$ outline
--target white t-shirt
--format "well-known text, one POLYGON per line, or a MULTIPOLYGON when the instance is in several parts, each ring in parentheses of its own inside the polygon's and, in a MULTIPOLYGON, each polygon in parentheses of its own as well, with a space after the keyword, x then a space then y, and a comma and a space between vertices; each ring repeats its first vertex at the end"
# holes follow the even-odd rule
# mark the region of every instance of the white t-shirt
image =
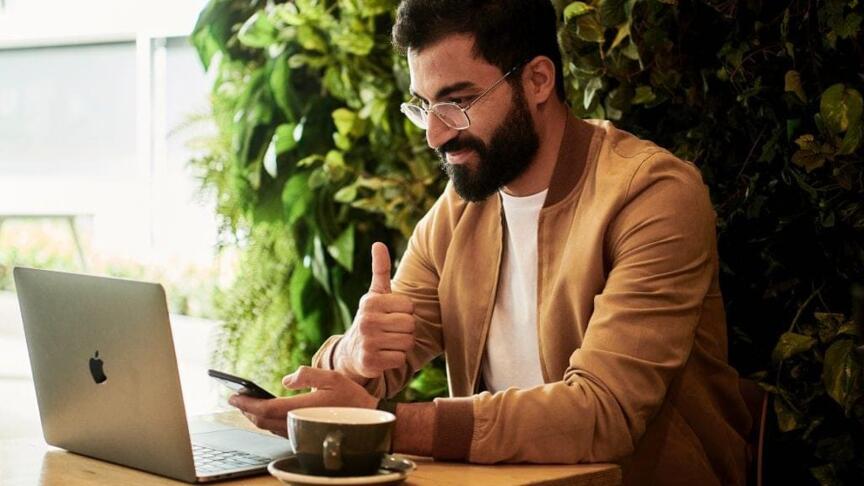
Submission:
POLYGON ((539 214, 543 206, 548 189, 539 193, 524 197, 514 197, 500 190, 506 223, 504 233, 503 253, 497 294, 487 339, 482 371, 486 389, 493 393, 510 387, 527 388, 543 384, 543 380, 540 362, 537 326, 537 237, 539 214))

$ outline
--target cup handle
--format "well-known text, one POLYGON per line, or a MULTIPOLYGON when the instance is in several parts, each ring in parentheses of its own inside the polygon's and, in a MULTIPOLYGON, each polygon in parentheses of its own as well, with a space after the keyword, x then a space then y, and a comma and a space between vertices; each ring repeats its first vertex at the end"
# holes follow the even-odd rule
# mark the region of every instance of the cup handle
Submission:
POLYGON ((344 436, 344 434, 340 431, 334 431, 327 435, 323 443, 323 460, 325 469, 329 471, 337 471, 343 468, 341 449, 341 442, 344 436))

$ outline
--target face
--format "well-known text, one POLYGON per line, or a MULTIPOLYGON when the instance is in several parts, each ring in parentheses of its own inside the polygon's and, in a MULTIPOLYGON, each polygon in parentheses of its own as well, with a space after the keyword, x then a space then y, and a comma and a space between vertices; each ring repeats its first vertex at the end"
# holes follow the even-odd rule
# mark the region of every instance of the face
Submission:
MULTIPOLYGON (((474 202, 481 201, 520 176, 530 165, 539 147, 539 140, 528 105, 520 89, 505 81, 481 99, 467 111, 472 126, 462 132, 449 128, 434 115, 428 116, 427 143, 439 154, 443 168, 452 181, 456 191, 463 199, 474 202)), ((451 101, 464 106, 495 83, 503 74, 500 69, 473 54, 473 40, 470 36, 452 35, 418 52, 409 51, 408 55, 412 92, 426 106, 443 101, 451 101)))

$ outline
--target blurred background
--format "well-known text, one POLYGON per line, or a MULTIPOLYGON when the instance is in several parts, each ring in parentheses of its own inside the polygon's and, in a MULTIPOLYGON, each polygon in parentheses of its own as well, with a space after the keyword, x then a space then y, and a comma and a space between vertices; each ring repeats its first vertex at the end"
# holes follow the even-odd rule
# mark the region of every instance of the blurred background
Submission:
POLYGON ((170 286, 173 308, 185 314, 208 315, 208 286, 219 266, 214 254, 217 230, 212 202, 197 190, 199 186, 186 164, 194 155, 193 139, 211 129, 206 122, 194 122, 207 113, 209 84, 188 37, 203 2, 191 0, 149 2, 92 0, 78 2, 5 0, 0 3, 0 266, 0 287, 11 288, 9 269, 13 264, 60 268, 159 279, 170 286))
POLYGON ((212 339, 202 340, 216 331, 211 295, 219 278, 230 279, 232 257, 217 247, 218 226, 212 198, 204 193, 188 161, 196 156, 195 140, 214 131, 208 119, 210 83, 188 38, 204 2, 199 0, 83 0, 72 2, 57 0, 0 0, 0 397, 18 397, 22 400, 0 402, 0 436, 25 434, 39 424, 11 270, 16 265, 103 274, 161 282, 166 287, 188 403, 194 412, 216 407, 218 394, 204 374, 212 352, 212 339))

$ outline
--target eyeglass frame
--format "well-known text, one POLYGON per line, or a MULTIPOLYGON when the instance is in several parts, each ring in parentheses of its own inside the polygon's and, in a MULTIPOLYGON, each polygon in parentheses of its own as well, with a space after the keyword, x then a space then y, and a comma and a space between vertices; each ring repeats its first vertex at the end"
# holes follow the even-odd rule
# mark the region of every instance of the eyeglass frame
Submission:
POLYGON ((529 58, 518 63, 488 88, 472 100, 464 107, 452 101, 444 101, 433 104, 426 108, 416 104, 405 102, 400 105, 400 110, 410 121, 423 130, 428 130, 429 125, 427 121, 426 127, 421 127, 415 123, 407 113, 408 106, 422 110, 426 116, 426 120, 428 120, 430 113, 434 115, 449 128, 460 131, 467 130, 471 125, 471 120, 468 114, 468 110, 520 68, 526 64, 531 59, 529 58), (460 110, 467 121, 467 125, 461 128, 453 127, 434 111, 435 108, 442 105, 450 105, 454 106, 460 110))

